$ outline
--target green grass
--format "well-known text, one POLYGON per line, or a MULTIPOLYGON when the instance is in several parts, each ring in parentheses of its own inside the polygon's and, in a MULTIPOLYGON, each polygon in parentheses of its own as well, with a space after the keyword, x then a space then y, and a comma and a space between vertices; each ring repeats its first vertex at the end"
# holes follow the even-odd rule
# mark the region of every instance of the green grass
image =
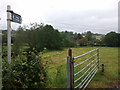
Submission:
MULTIPOLYGON (((81 54, 85 53, 96 48, 99 48, 100 50, 100 67, 97 73, 93 79, 88 86, 88 88, 112 88, 117 85, 118 75, 118 48, 110 47, 81 47, 77 48, 72 48, 73 52, 73 56, 77 56, 81 54), (105 65, 104 69, 105 67, 105 71, 103 74, 101 71, 101 64, 104 64, 105 65)), ((48 87, 51 87, 66 88, 67 84, 66 77, 66 60, 67 54, 68 49, 64 49, 59 51, 57 50, 58 51, 53 50, 55 51, 50 51, 43 53, 42 57, 44 61, 47 61, 49 67, 48 68, 48 73, 50 82, 49 83, 48 87)))
POLYGON ((88 87, 93 88, 93 87, 96 88, 112 88, 116 86, 117 86, 118 80, 117 82, 118 78, 118 48, 117 48, 104 47, 100 48, 100 65, 103 64, 105 65, 104 69, 105 67, 105 71, 103 74, 101 71, 101 67, 98 72, 92 81, 89 85, 88 87))

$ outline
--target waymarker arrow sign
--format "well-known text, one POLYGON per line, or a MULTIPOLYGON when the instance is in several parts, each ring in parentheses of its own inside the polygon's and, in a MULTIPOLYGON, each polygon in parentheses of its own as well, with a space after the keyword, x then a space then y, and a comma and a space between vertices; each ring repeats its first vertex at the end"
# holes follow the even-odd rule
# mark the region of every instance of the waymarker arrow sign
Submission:
POLYGON ((13 12, 11 14, 11 21, 14 22, 21 24, 22 23, 22 19, 21 16, 13 12))

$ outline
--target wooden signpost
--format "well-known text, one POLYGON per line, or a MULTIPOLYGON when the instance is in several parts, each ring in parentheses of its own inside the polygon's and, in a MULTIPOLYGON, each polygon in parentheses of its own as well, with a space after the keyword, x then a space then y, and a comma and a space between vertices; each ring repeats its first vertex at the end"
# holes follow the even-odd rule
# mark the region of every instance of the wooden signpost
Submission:
POLYGON ((20 15, 13 12, 11 9, 10 5, 7 5, 7 31, 8 29, 7 39, 8 53, 8 62, 10 65, 11 61, 11 30, 12 32, 11 26, 11 22, 13 22, 21 24, 22 23, 22 19, 20 15))

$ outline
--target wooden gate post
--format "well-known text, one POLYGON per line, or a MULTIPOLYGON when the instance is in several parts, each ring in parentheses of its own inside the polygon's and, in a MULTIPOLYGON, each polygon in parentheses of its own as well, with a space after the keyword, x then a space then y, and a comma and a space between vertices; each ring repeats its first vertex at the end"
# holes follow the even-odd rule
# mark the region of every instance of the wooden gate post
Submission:
POLYGON ((69 49, 68 51, 68 55, 70 58, 70 88, 74 88, 74 84, 73 86, 74 83, 73 76, 73 64, 72 53, 72 49, 69 49))
POLYGON ((102 64, 102 72, 104 72, 104 64, 102 64))
POLYGON ((99 68, 99 49, 97 49, 97 53, 98 65, 98 70, 99 68))

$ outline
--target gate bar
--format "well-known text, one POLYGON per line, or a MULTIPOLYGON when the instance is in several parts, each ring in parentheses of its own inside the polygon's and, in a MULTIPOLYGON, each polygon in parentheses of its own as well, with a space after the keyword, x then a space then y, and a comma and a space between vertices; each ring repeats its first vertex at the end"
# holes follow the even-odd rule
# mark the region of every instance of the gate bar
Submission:
POLYGON ((97 50, 99 48, 92 50, 79 56, 74 57, 74 59, 77 59, 86 55, 97 50))

